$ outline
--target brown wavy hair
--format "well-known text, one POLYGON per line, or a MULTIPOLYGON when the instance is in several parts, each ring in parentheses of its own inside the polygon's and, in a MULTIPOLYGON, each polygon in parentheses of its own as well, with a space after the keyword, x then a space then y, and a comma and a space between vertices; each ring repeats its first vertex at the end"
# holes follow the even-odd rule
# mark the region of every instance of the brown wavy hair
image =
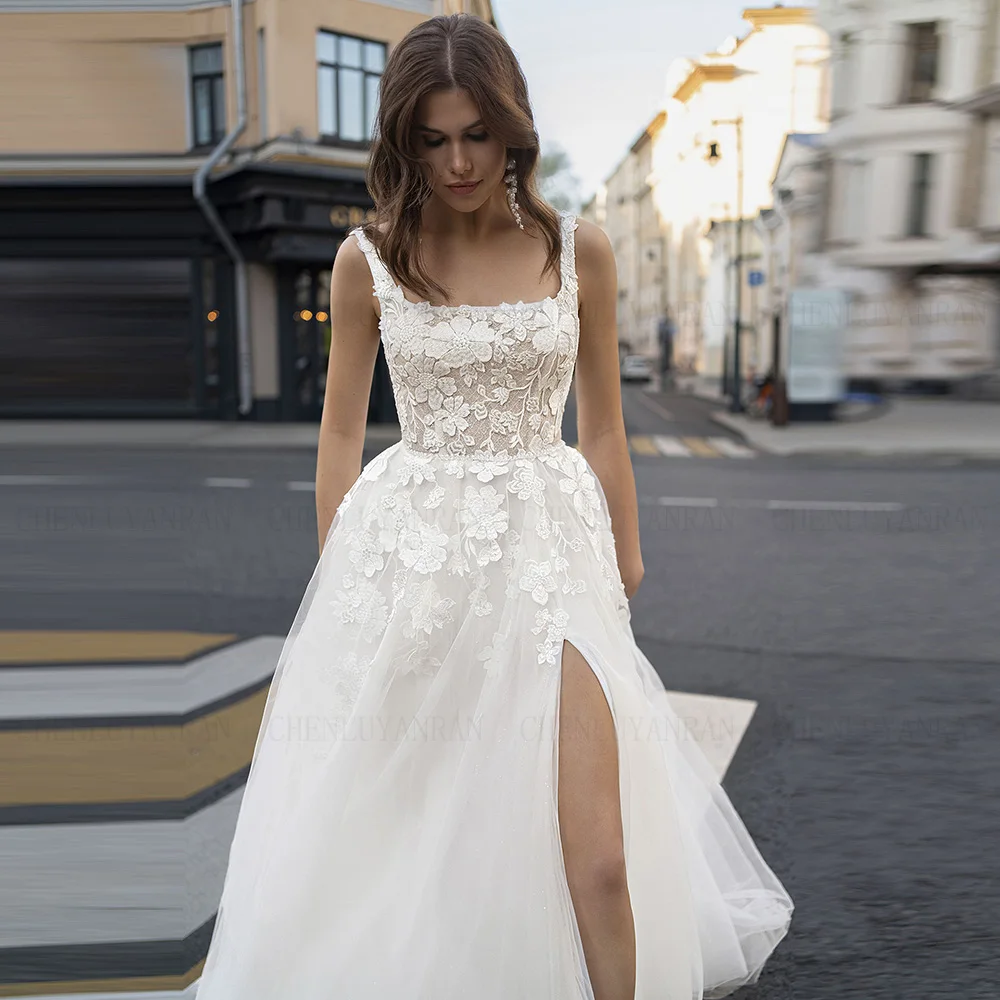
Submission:
POLYGON ((367 175, 368 188, 375 204, 375 218, 363 227, 395 281, 428 299, 432 290, 447 300, 447 289, 428 275, 418 251, 422 207, 434 190, 427 167, 415 149, 415 117, 420 99, 432 91, 461 89, 478 105, 486 131, 506 146, 508 158, 515 159, 519 209, 527 231, 536 230, 549 248, 543 274, 550 269, 558 273, 561 245, 559 220, 554 210, 539 196, 535 176, 540 153, 525 77, 510 46, 499 31, 475 15, 465 13, 434 16, 411 30, 391 51, 381 79, 379 105, 367 175))

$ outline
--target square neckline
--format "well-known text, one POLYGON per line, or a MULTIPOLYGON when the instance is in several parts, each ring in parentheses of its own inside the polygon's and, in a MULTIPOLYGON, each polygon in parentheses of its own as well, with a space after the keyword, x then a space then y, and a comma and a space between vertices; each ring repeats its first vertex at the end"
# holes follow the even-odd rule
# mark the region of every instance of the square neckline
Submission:
POLYGON ((560 275, 560 289, 553 295, 549 295, 542 299, 529 302, 518 300, 516 302, 504 301, 497 304, 472 304, 468 303, 452 304, 448 303, 436 304, 426 300, 413 301, 406 298, 402 288, 397 284, 393 283, 402 300, 407 306, 426 311, 452 311, 456 312, 477 311, 499 311, 507 309, 531 309, 536 310, 544 308, 549 303, 557 304, 564 293, 566 284, 564 278, 560 275))
MULTIPOLYGON (((562 210, 559 214, 561 223, 560 230, 561 239, 559 276, 561 285, 556 292, 541 299, 528 302, 519 299, 515 302, 507 301, 488 305, 466 303, 454 304, 449 303, 435 304, 426 299, 414 301, 407 298, 402 287, 394 281, 377 250, 360 226, 353 230, 366 256, 371 252, 377 260, 386 283, 393 288, 404 305, 421 311, 462 313, 528 309, 535 311, 543 309, 550 303, 559 307, 560 301, 568 291, 571 283, 567 279, 567 269, 575 269, 575 260, 569 259, 567 247, 567 234, 576 229, 578 224, 575 213, 562 210)), ((575 256, 575 238, 572 251, 575 256)))

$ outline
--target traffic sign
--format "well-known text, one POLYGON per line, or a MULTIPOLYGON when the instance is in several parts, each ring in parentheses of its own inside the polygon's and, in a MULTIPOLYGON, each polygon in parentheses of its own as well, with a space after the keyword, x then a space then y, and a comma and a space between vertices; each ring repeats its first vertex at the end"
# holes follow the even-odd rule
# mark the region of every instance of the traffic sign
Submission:
POLYGON ((748 274, 748 284, 752 287, 760 286, 764 284, 765 277, 763 272, 758 270, 751 270, 748 274))

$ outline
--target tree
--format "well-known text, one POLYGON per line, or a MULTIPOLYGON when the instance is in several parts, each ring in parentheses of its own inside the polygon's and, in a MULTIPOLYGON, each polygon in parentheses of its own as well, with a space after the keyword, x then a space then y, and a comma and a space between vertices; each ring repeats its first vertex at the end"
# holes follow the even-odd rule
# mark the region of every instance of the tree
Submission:
POLYGON ((573 172, 570 157, 560 145, 552 143, 548 145, 542 152, 539 160, 537 176, 539 189, 545 200, 558 210, 579 211, 580 204, 579 181, 573 172))

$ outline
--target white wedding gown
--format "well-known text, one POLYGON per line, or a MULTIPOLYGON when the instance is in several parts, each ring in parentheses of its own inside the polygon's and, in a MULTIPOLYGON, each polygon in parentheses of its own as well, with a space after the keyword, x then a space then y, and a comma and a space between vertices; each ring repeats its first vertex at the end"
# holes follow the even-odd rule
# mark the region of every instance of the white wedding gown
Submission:
POLYGON ((723 996, 754 980, 789 926, 793 903, 756 848, 707 761, 669 705, 664 686, 633 637, 604 491, 582 454, 561 440, 561 422, 575 363, 579 332, 573 217, 563 213, 562 290, 541 302, 452 308, 407 302, 362 232, 354 233, 371 264, 403 439, 368 462, 340 505, 276 666, 230 855, 219 912, 197 1000, 581 1000, 593 997, 566 878, 557 819, 557 728, 562 644, 566 639, 580 650, 600 680, 617 727, 628 885, 636 924, 637 1000, 687 1000, 723 996))

